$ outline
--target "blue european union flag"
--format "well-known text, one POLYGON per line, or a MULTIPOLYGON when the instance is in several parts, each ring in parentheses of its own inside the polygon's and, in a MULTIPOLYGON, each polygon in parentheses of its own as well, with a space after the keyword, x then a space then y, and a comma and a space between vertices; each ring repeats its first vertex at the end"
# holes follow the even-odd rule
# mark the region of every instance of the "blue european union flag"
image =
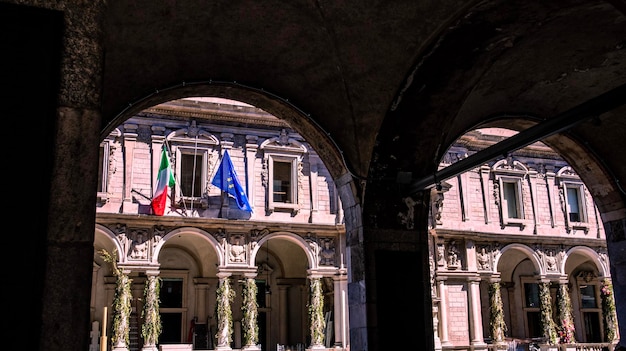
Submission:
POLYGON ((224 154, 220 165, 211 183, 219 188, 235 199, 239 209, 252 213, 252 209, 248 201, 248 199, 238 179, 227 149, 224 154))

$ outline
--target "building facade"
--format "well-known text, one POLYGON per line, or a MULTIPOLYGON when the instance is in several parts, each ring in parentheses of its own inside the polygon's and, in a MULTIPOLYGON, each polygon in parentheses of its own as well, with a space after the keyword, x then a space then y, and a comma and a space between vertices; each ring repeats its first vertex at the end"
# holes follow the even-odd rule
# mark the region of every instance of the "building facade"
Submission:
MULTIPOLYGON (((533 342, 538 345, 579 343, 579 347, 615 347, 617 327, 605 235, 596 207, 587 188, 568 164, 548 147, 538 142, 487 163, 482 166, 441 182, 431 190, 432 206, 429 226, 431 234, 431 285, 437 349, 457 349, 464 346, 481 349, 500 343, 527 350, 533 342)), ((503 129, 481 129, 466 133, 449 151, 439 167, 446 167, 513 134, 503 129)))
MULTIPOLYGON (((253 106, 220 99, 196 98, 171 101, 143 111, 114 130, 101 144, 101 175, 98 185, 91 319, 95 336, 101 334, 99 323, 107 323, 107 333, 114 331, 113 308, 119 281, 116 269, 130 279, 129 342, 112 342, 112 350, 151 349, 142 336, 146 290, 153 277, 160 279, 159 312, 163 328, 157 344, 163 348, 185 345, 193 349, 255 349, 270 350, 316 348, 350 349, 350 340, 347 298, 346 239, 342 206, 330 175, 313 148, 285 122, 253 106), (244 211, 212 181, 227 151, 239 181, 253 211, 244 211), (175 179, 162 216, 154 215, 151 205, 164 149, 175 179), (255 285, 256 318, 246 314, 250 281, 255 285), (259 334, 253 345, 247 344, 251 317, 259 334), (322 323, 309 311, 321 300, 322 323), (232 288, 232 300, 223 300, 223 287, 232 288), (115 254, 115 266, 103 257, 106 252, 115 254)), ((597 209, 585 185, 561 157, 543 144, 537 143, 454 178, 444 180, 432 188, 429 230, 432 307, 436 349, 493 349, 494 345, 570 344, 610 346, 617 340, 615 314, 604 307, 612 300, 606 240, 597 209)), ((503 129, 484 129, 466 133, 449 151, 439 167, 446 167, 511 135, 503 129)), ((408 229, 413 229, 413 198, 405 198, 406 212, 398 213, 398 220, 408 229)), ((98 337, 91 344, 97 351, 98 337)))
POLYGON ((118 350, 152 349, 155 345, 144 342, 142 332, 147 285, 155 277, 160 280, 159 308, 162 330, 157 343, 159 347, 185 344, 194 349, 259 348, 263 350, 349 347, 349 325, 346 294, 345 241, 342 207, 328 171, 314 150, 284 122, 255 107, 226 100, 197 98, 172 101, 143 111, 114 130, 101 144, 101 176, 97 201, 91 319, 96 331, 104 320, 111 335, 116 329, 113 307, 121 274, 128 278, 131 292, 128 341, 109 339, 112 348, 118 350), (252 211, 239 209, 234 198, 211 183, 227 151, 238 181, 244 190, 252 211), (160 216, 154 214, 150 203, 157 187, 158 171, 162 161, 162 149, 168 157, 176 183, 169 189, 164 213, 160 216), (250 325, 256 326, 258 337, 249 339, 250 325), (254 295, 255 311, 246 310, 251 304, 249 293, 254 295), (114 256, 114 262, 106 261, 107 254, 114 256), (321 314, 310 313, 314 305, 321 314))

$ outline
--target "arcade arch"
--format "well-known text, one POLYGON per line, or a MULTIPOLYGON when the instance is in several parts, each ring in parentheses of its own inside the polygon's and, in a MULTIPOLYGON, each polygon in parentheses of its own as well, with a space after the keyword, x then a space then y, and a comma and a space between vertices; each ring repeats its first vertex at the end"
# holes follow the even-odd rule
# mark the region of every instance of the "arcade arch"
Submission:
MULTIPOLYGON (((321 145, 322 155, 313 148, 304 146, 305 140, 285 123, 254 106, 219 97, 198 99, 205 108, 223 105, 227 112, 193 113, 183 111, 189 126, 181 128, 181 116, 177 114, 184 104, 174 106, 168 101, 145 112, 131 108, 120 115, 120 124, 106 138, 109 144, 111 169, 155 167, 158 163, 153 150, 160 150, 159 139, 169 143, 183 142, 193 146, 193 134, 209 140, 217 155, 228 149, 242 184, 255 196, 249 200, 257 205, 248 221, 237 215, 229 216, 235 209, 228 209, 211 198, 217 191, 208 186, 201 205, 191 211, 169 211, 163 216, 150 216, 146 211, 146 189, 153 180, 143 183, 128 176, 132 171, 124 171, 124 179, 116 185, 115 175, 109 174, 111 189, 132 189, 132 203, 121 196, 111 195, 100 204, 96 222, 114 244, 106 247, 123 253, 118 262, 134 281, 134 311, 141 311, 142 288, 146 276, 158 275, 166 285, 165 301, 177 300, 176 305, 164 308, 164 328, 169 329, 162 343, 196 343, 200 338, 206 341, 197 347, 223 347, 222 342, 237 348, 244 346, 244 317, 242 307, 245 283, 252 278, 265 294, 258 295, 260 339, 263 350, 274 350, 277 344, 293 345, 311 343, 307 306, 313 293, 310 289, 310 281, 321 281, 324 288, 324 312, 330 320, 338 320, 323 331, 327 336, 328 345, 349 348, 349 323, 347 301, 346 247, 347 225, 344 221, 344 211, 355 211, 354 186, 343 163, 326 167, 327 161, 323 157, 329 154, 338 159, 336 147, 327 136, 315 139, 315 144, 321 145), (263 212, 264 192, 258 190, 267 183, 266 165, 259 154, 270 148, 264 140, 270 141, 273 154, 280 155, 282 143, 289 143, 307 151, 298 167, 298 179, 294 181, 300 196, 298 203, 291 206, 299 211, 279 211, 263 212), (231 285, 235 294, 232 303, 233 332, 231 341, 216 338, 219 318, 220 288, 224 284, 231 285), (164 108, 175 116, 169 120, 158 111, 164 108), (336 183, 332 169, 343 172, 336 183), (142 165, 138 157, 151 160, 142 165), (167 291, 179 292, 168 298, 167 291), (195 330, 205 330, 200 337, 195 330)), ((110 294, 93 307, 95 320, 101 318, 100 307, 110 302, 110 294)), ((299 128, 310 133, 320 133, 319 127, 301 120, 299 128)), ((212 176, 219 159, 208 157, 201 162, 211 162, 207 176, 212 176)), ((135 336, 131 349, 141 347, 141 339, 135 336)), ((303 118, 301 111, 290 111, 289 116, 303 118)), ((94 288, 97 293, 105 289, 106 281, 94 288)), ((136 328, 142 320, 135 314, 136 328)), ((173 196, 170 205, 174 208, 177 204, 173 196)), ((177 154, 173 154, 172 163, 176 162, 177 154)))

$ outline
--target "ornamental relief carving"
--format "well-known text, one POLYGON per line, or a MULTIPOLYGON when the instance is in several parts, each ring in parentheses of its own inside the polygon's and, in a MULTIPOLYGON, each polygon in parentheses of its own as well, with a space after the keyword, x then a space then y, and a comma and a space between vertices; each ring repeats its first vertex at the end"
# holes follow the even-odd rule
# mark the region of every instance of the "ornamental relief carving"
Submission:
POLYGON ((476 253, 477 269, 484 271, 491 271, 493 262, 493 253, 489 245, 481 245, 477 247, 476 253))
POLYGON ((132 261, 150 261, 156 248, 156 247, 165 235, 166 229, 162 226, 155 226, 151 228, 141 228, 143 227, 128 228, 125 224, 119 223, 110 228, 114 234, 120 245, 122 252, 119 254, 121 262, 132 261))

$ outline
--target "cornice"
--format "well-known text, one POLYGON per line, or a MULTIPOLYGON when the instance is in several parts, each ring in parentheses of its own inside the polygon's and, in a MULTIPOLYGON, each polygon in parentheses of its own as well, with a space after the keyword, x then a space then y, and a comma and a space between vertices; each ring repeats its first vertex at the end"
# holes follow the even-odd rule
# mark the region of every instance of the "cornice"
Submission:
POLYGON ((128 227, 139 228, 147 228, 155 226, 161 226, 171 229, 186 227, 194 227, 212 233, 222 230, 228 233, 246 233, 252 230, 262 230, 267 229, 270 233, 277 232, 289 232, 298 234, 304 236, 308 233, 312 233, 317 236, 336 236, 345 233, 345 225, 330 225, 307 223, 271 222, 243 220, 233 220, 217 218, 180 217, 127 214, 107 213, 96 213, 96 223, 107 227, 118 224, 123 224, 128 227))

